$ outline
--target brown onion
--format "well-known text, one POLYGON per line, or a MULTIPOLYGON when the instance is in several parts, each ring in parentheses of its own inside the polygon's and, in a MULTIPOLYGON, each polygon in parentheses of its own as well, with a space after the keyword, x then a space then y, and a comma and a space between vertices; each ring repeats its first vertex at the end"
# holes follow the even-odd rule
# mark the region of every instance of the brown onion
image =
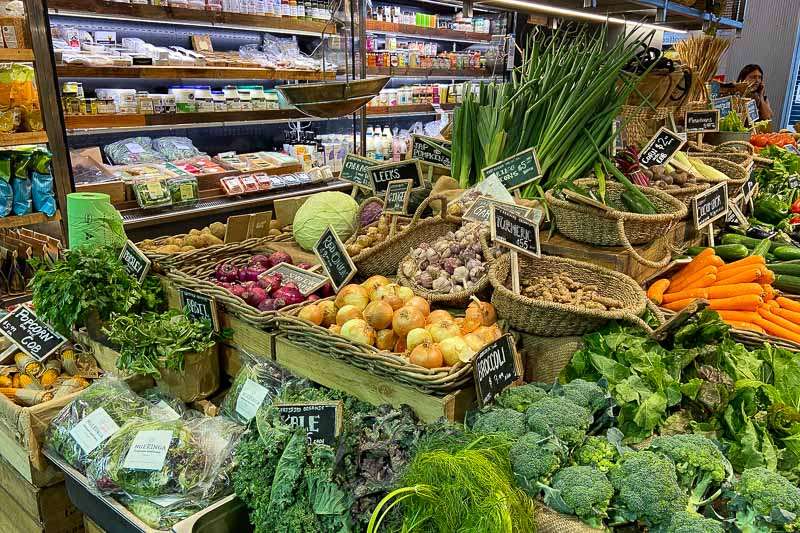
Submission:
POLYGON ((414 296, 406 302, 406 305, 410 305, 416 307, 421 310, 424 316, 427 317, 430 313, 430 305, 428 301, 423 298, 419 296, 414 296))
POLYGON ((423 343, 415 348, 411 353, 409 357, 409 362, 425 368, 433 369, 441 367, 444 361, 442 353, 437 345, 430 343, 423 343))
POLYGON ((390 327, 392 323, 394 310, 392 309, 391 305, 384 301, 376 301, 370 302, 364 310, 363 316, 367 323, 374 328, 380 330, 390 327))
POLYGON ((433 342, 433 338, 428 330, 424 328, 415 328, 408 333, 406 340, 407 349, 412 350, 417 346, 425 342, 433 342))
POLYGON ((448 312, 444 310, 435 310, 430 313, 427 318, 428 324, 431 324, 442 321, 453 321, 452 315, 448 312))
POLYGON ((425 317, 417 307, 405 306, 394 312, 392 323, 393 329, 398 336, 404 338, 412 329, 421 328, 425 326, 425 317))
POLYGON ((302 319, 306 320, 316 325, 321 325, 323 318, 323 313, 319 306, 315 304, 310 304, 300 309, 298 313, 298 317, 302 319))
POLYGON ((373 345, 375 341, 375 330, 362 319, 351 319, 341 326, 340 334, 347 339, 369 345, 373 345))
POLYGON ((362 312, 369 302, 369 296, 365 288, 359 285, 351 284, 343 288, 336 297, 335 302, 336 306, 341 309, 343 307, 347 305, 352 305, 356 307, 362 312))
POLYGON ((317 305, 322 312, 322 325, 327 327, 336 322, 337 309, 333 300, 326 300, 318 302, 317 305))
POLYGON ((397 343, 397 337, 392 329, 383 329, 378 331, 377 330, 375 345, 378 349, 383 350, 392 351, 397 343))
POLYGON ((452 366, 456 364, 460 361, 465 362, 469 362, 476 351, 472 350, 465 340, 459 336, 448 338, 439 343, 440 350, 447 365, 452 366))
POLYGON ((449 338, 461 335, 461 330, 454 321, 443 320, 443 321, 434 323, 427 326, 426 329, 430 332, 434 342, 438 343, 449 338))
POLYGON ((353 319, 362 319, 363 315, 361 311, 356 306, 350 305, 346 305, 339 309, 336 316, 336 321, 337 325, 342 326, 346 322, 353 319))

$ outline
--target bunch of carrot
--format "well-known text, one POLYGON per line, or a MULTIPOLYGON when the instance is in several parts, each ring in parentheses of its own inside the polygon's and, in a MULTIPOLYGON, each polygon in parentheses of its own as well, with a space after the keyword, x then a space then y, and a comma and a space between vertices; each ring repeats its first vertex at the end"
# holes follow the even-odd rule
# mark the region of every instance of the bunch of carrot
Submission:
POLYGON ((727 264, 715 254, 712 248, 707 248, 672 277, 659 279, 650 286, 647 292, 648 298, 656 304, 672 311, 680 311, 698 298, 710 301, 709 308, 718 312, 723 321, 735 328, 769 334, 778 337, 800 343, 800 303, 778 295, 770 284, 774 281, 774 274, 766 268, 764 256, 754 255, 727 264))

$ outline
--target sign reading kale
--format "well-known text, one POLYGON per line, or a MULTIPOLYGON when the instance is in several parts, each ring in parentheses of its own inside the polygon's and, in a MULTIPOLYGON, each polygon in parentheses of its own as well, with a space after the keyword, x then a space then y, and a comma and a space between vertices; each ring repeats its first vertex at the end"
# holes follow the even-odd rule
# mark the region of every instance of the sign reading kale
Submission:
POLYGON ((536 153, 535 148, 530 148, 492 165, 484 168, 482 172, 485 178, 497 177, 507 190, 517 189, 534 181, 541 176, 541 168, 536 153))
POLYGON ((730 96, 713 100, 712 104, 715 109, 719 110, 721 119, 727 117, 732 111, 732 100, 730 96))
POLYGON ((699 230, 705 227, 721 217, 727 214, 729 202, 727 187, 727 183, 723 182, 695 196, 692 202, 695 228, 699 230))
POLYGON ((39 319, 28 307, 22 305, 0 320, 0 332, 20 348, 26 354, 41 362, 67 342, 65 338, 54 330, 47 324, 39 319))
POLYGON ((288 282, 295 283, 303 296, 307 296, 321 288, 328 280, 325 276, 309 271, 287 263, 279 263, 265 272, 265 273, 258 277, 274 274, 281 274, 282 285, 288 282))
POLYGON ((179 298, 181 307, 187 314, 190 319, 197 321, 210 321, 215 332, 219 332, 219 326, 216 303, 213 297, 189 289, 180 287, 179 290, 179 298))
POLYGON ((496 200, 487 196, 479 196, 461 217, 465 220, 476 222, 490 222, 491 216, 491 207, 496 206, 501 207, 505 210, 519 215, 525 218, 529 217, 532 209, 525 207, 496 200))
POLYGON ((447 141, 441 141, 427 137, 418 135, 412 135, 412 147, 411 158, 419 160, 434 165, 445 168, 450 169, 451 165, 451 150, 443 145, 447 141))
POLYGON ((336 292, 338 292, 356 274, 356 268, 346 251, 343 244, 331 226, 328 226, 314 247, 314 251, 327 273, 336 292))
POLYGON ((505 388, 521 379, 522 375, 522 366, 520 357, 515 348, 513 337, 509 334, 505 334, 499 339, 487 345, 476 354, 472 361, 474 378, 478 402, 481 407, 490 404, 505 388))
POLYGON ((718 109, 713 110, 693 111, 687 111, 685 115, 685 132, 690 133, 718 132, 719 128, 720 113, 718 109))
POLYGON ((349 152, 345 157, 340 175, 340 179, 347 181, 366 189, 372 189, 372 183, 367 172, 368 168, 378 165, 375 161, 367 158, 361 157, 349 152))
POLYGON ((537 257, 541 256, 538 225, 531 220, 498 206, 492 206, 490 227, 492 240, 530 256, 537 257))
POLYGON ((412 189, 417 189, 423 186, 423 179, 420 165, 418 160, 414 159, 404 161, 385 164, 374 166, 367 170, 370 177, 373 191, 379 195, 386 192, 389 182, 408 179, 412 180, 412 189))
POLYGON ((670 161, 672 157, 685 143, 685 139, 666 128, 662 126, 651 139, 639 155, 639 161, 641 165, 647 168, 657 165, 666 165, 670 161))
POLYGON ((122 250, 119 259, 127 272, 141 283, 147 274, 151 266, 151 262, 132 241, 128 240, 122 250))
POLYGON ((389 215, 407 215, 409 199, 413 184, 411 180, 399 180, 390 182, 387 187, 384 203, 383 213, 389 215))
POLYGON ((338 402, 302 403, 278 403, 274 404, 278 410, 283 421, 292 426, 301 427, 307 430, 308 444, 323 444, 334 447, 341 432, 343 411, 343 403, 338 402))
POLYGON ((746 107, 748 119, 751 126, 760 120, 760 115, 757 103, 753 98, 747 101, 746 107))

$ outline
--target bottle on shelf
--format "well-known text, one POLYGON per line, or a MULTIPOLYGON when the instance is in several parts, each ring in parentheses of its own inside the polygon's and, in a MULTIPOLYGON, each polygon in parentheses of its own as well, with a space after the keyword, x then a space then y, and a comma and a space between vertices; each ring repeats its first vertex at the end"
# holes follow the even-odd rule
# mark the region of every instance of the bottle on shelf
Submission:
POLYGON ((383 157, 384 161, 391 161, 393 158, 393 140, 391 131, 388 125, 385 125, 383 129, 382 138, 382 143, 383 157))
POLYGON ((366 130, 366 156, 371 159, 375 159, 375 149, 373 129, 371 126, 368 126, 366 130))

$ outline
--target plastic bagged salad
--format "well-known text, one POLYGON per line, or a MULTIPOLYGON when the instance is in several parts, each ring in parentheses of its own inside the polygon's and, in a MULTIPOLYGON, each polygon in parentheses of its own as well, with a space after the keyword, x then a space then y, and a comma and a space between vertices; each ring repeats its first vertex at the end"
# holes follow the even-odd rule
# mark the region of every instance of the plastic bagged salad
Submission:
POLYGON ((257 361, 252 356, 250 361, 243 364, 221 406, 222 414, 241 424, 248 424, 254 417, 260 406, 266 402, 271 403, 281 390, 285 377, 284 371, 275 365, 267 362, 257 361))

